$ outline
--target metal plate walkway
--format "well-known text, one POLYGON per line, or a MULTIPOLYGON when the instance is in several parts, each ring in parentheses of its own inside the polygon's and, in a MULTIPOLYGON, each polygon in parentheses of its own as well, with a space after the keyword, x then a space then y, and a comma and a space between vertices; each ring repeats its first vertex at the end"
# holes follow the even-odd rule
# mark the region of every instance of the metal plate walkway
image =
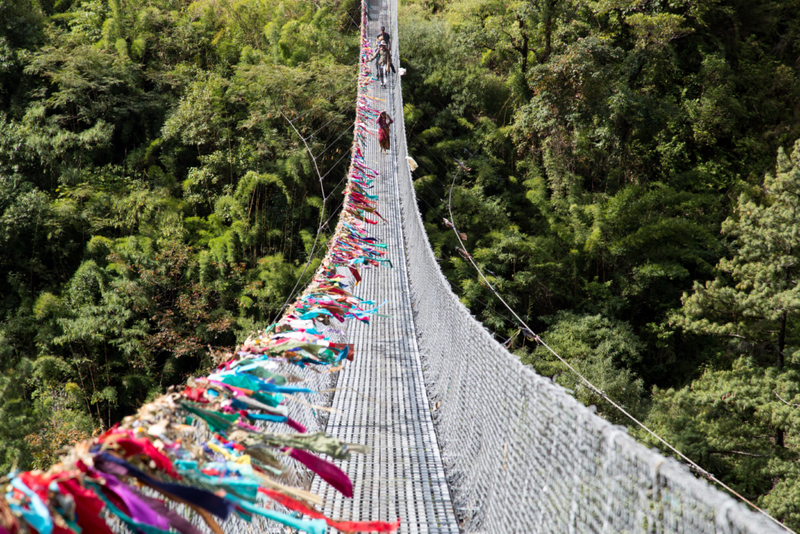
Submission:
MULTIPOLYGON (((392 132, 392 151, 380 155, 376 138, 371 142, 365 155, 368 165, 380 172, 373 193, 379 196, 379 211, 387 221, 372 228, 371 234, 388 245, 388 256, 394 264, 394 269, 381 268, 365 272, 362 283, 354 290, 358 296, 379 303, 386 301, 379 313, 390 317, 377 317, 368 325, 361 323, 348 327, 347 339, 354 343, 356 358, 340 374, 332 408, 337 411, 328 418, 327 433, 346 441, 371 446, 372 454, 354 455, 350 461, 336 462, 354 482, 354 499, 346 499, 318 478, 311 489, 325 499, 325 513, 347 520, 401 520, 400 533, 459 533, 454 514, 423 380, 404 253, 397 170, 397 163, 407 165, 404 158, 397 159, 394 126, 392 132)), ((385 109, 393 119, 402 118, 402 109, 394 109, 393 91, 399 91, 399 75, 393 75, 385 88, 373 83, 369 93, 378 109, 385 109)), ((375 9, 367 34, 374 40, 382 24, 391 29, 393 14, 386 7, 389 2, 383 2, 378 17, 375 9)), ((394 62, 398 65, 396 52, 394 62)))
MULTIPOLYGON (((326 432, 346 441, 370 445, 372 452, 338 464, 354 482, 354 499, 346 499, 317 479, 311 488, 325 499, 325 513, 346 520, 401 520, 400 533, 519 534, 526 533, 759 534, 784 530, 691 474, 685 466, 637 443, 624 429, 601 419, 553 381, 535 374, 494 339, 452 292, 429 245, 407 163, 402 97, 397 76, 387 88, 371 86, 372 108, 385 109, 394 119, 391 153, 380 155, 374 137, 365 155, 368 165, 380 172, 374 192, 379 195, 378 209, 389 222, 370 227, 371 234, 387 245, 394 268, 366 271, 356 295, 386 304, 371 324, 349 326, 347 336, 355 345, 356 359, 341 372, 326 432), (429 401, 438 408, 431 413, 429 401)), ((383 24, 394 37, 392 56, 399 70, 396 0, 363 0, 370 18, 366 34, 373 40, 383 24)))

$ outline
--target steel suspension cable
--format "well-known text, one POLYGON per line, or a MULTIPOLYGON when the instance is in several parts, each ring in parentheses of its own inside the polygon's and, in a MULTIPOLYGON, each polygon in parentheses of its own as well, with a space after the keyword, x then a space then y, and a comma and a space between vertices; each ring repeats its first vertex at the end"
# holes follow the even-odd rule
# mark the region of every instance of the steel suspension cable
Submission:
POLYGON ((316 161, 306 141, 299 132, 292 122, 281 112, 280 112, 303 142, 307 152, 311 158, 319 180, 323 200, 320 212, 320 217, 314 241, 303 269, 288 297, 277 313, 272 323, 276 322, 291 301, 294 297, 302 280, 306 273, 310 264, 314 257, 325 217, 325 212, 326 198, 323 179, 316 161))
POLYGON ((717 484, 765 516, 779 526, 794 534, 795 532, 748 499, 730 487, 711 473, 700 466, 634 416, 595 385, 563 358, 533 331, 505 300, 484 275, 481 269, 468 252, 459 234, 452 212, 452 193, 459 172, 454 175, 450 188, 448 202, 448 210, 451 216, 450 220, 453 226, 453 230, 462 248, 466 253, 465 257, 472 265, 491 292, 498 298, 524 329, 532 335, 535 341, 544 347, 573 373, 574 373, 585 386, 600 396, 620 412, 680 458, 692 469, 709 480, 717 484))

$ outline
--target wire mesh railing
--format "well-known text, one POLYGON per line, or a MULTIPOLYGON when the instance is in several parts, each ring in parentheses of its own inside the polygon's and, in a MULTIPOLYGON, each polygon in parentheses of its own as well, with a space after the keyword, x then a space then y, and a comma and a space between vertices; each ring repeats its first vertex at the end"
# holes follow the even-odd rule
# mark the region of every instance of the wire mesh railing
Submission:
MULTIPOLYGON (((322 534, 330 527, 346 532, 396 532, 399 521, 352 521, 327 517, 315 508, 324 502, 309 490, 313 473, 347 498, 353 495, 353 481, 328 459, 348 460, 351 454, 369 452, 362 444, 345 442, 323 432, 336 371, 353 358, 352 347, 332 325, 351 319, 367 321, 376 310, 375 303, 359 298, 348 291, 347 276, 360 280, 359 268, 389 263, 384 246, 368 235, 367 228, 375 211, 377 198, 369 192, 377 174, 363 160, 368 125, 374 122, 376 112, 363 99, 371 80, 365 10, 362 18, 356 119, 343 205, 326 254, 308 285, 275 323, 249 337, 205 376, 190 378, 185 385, 171 389, 99 436, 70 446, 57 463, 45 471, 15 471, 1 478, 7 491, 0 498, 0 533, 72 534, 82 532, 109 534, 122 531, 154 534, 175 531, 185 534, 301 531, 322 534)), ((323 204, 315 243, 325 225, 323 204)))
MULTIPOLYGON (((600 418, 551 381, 534 373, 500 345, 460 302, 440 270, 424 229, 408 165, 403 117, 396 117, 398 165, 407 261, 423 368, 450 488, 462 533, 556 532, 561 533, 606 532, 756 533, 785 532, 779 526, 693 475, 683 464, 640 445, 624 429, 600 418)), ((403 43, 395 14, 392 26, 396 38, 395 55, 403 43)), ((402 91, 396 91, 395 109, 403 110, 402 91)))

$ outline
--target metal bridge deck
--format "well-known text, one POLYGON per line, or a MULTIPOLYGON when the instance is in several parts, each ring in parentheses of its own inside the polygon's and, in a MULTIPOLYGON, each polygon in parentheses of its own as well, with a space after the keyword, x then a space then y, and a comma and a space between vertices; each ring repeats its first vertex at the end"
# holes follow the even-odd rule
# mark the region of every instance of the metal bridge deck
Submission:
MULTIPOLYGON (((369 445, 373 453, 366 455, 353 455, 350 461, 336 462, 354 482, 354 499, 346 499, 326 484, 315 479, 312 490, 325 498, 325 513, 346 520, 401 520, 400 533, 458 533, 459 529, 454 514, 423 380, 405 261, 396 164, 406 165, 405 155, 395 155, 394 128, 392 126, 392 151, 380 155, 377 140, 373 139, 366 153, 367 163, 380 172, 373 191, 379 196, 379 211, 387 221, 370 228, 372 234, 388 246, 388 256, 395 266, 391 270, 385 267, 364 272, 363 281, 354 291, 359 297, 386 303, 378 312, 390 317, 374 317, 369 325, 361 323, 348 326, 348 339, 355 344, 355 360, 341 370, 332 406, 335 411, 328 421, 327 432, 346 441, 369 445)), ((402 120, 402 109, 393 109, 392 91, 400 89, 396 82, 399 75, 393 75, 386 88, 373 84, 369 94, 384 101, 375 101, 377 108, 386 110, 394 120, 402 120)), ((379 18, 373 16, 368 35, 374 40, 381 24, 391 29, 392 14, 385 8, 389 2, 384 0, 379 18)), ((393 54, 398 65, 396 50, 393 54)))

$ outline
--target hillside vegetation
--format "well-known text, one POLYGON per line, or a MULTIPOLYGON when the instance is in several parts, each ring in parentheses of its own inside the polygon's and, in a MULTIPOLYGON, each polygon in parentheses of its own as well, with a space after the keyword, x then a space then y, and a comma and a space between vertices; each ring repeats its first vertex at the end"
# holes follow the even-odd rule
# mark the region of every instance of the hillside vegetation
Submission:
MULTIPOLYGON (((49 465, 59 447, 113 424, 149 398, 210 362, 213 352, 233 349, 248 333, 273 321, 309 259, 321 215, 327 219, 340 200, 353 123, 360 3, 352 0, 321 5, 305 2, 134 0, 0 0, 0 372, 0 468, 49 465), (301 140, 287 120, 292 120, 316 157, 329 195, 324 212, 318 176, 301 140)), ((305 279, 311 276, 323 249, 318 247, 305 279)))
POLYGON ((414 0, 405 5, 401 18, 405 116, 411 154, 419 164, 414 180, 431 241, 457 295, 526 364, 563 385, 614 423, 631 423, 585 386, 545 349, 530 341, 457 250, 458 242, 446 223, 451 185, 454 223, 467 237, 466 248, 517 313, 575 368, 699 464, 795 528, 800 527, 800 374, 800 144, 800 2, 785 0, 511 0, 414 0))
MULTIPOLYGON (((457 295, 522 361, 566 387, 616 424, 631 423, 573 377, 560 362, 528 338, 457 251, 458 241, 444 222, 451 190, 454 220, 475 260, 513 307, 563 357, 616 400, 708 470, 794 528, 800 528, 800 144, 800 0, 409 0, 402 5, 400 41, 408 144, 418 164, 415 183, 433 247, 457 295)), ((312 273, 322 249, 312 249, 319 222, 336 214, 354 114, 359 8, 356 0, 40 0, 0 0, 0 468, 47 466, 60 447, 107 427, 168 386, 178 383, 277 315, 309 260, 312 273), (328 197, 325 201, 304 139, 315 156, 328 197)))

